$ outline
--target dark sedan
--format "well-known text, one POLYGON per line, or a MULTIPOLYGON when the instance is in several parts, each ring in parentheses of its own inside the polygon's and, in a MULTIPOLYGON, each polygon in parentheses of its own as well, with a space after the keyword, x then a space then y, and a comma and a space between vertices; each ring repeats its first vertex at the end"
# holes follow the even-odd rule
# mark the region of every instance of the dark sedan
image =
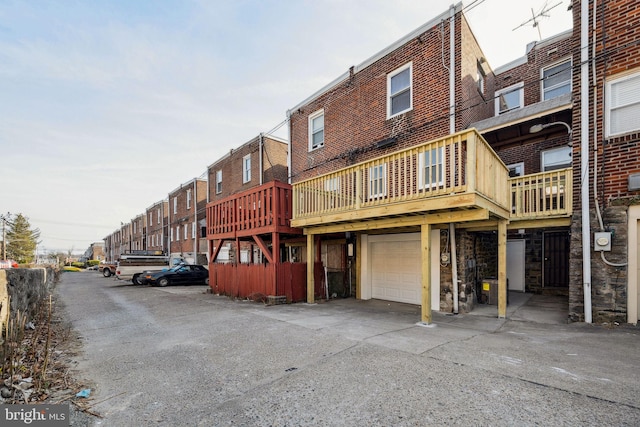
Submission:
POLYGON ((181 264, 183 265, 178 265, 168 270, 152 273, 146 273, 143 280, 144 283, 154 286, 180 285, 193 284, 203 284, 208 285, 209 281, 209 272, 203 265, 191 265, 181 264))

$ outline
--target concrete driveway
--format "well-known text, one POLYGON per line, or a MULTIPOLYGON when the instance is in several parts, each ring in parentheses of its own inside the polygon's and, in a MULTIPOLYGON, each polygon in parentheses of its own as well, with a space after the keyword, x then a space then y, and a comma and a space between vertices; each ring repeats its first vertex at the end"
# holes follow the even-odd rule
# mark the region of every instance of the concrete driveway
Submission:
POLYGON ((93 409, 104 416, 96 425, 121 426, 167 425, 348 426, 499 425, 640 425, 639 329, 631 326, 608 328, 601 326, 531 321, 524 304, 511 307, 513 318, 498 319, 489 312, 454 316, 436 313, 432 327, 420 326, 420 307, 381 301, 336 300, 326 303, 270 306, 208 294, 204 286, 153 288, 129 285, 89 274, 64 275, 57 291, 65 302, 67 315, 82 338, 84 351, 77 361, 78 374, 93 383, 93 409))

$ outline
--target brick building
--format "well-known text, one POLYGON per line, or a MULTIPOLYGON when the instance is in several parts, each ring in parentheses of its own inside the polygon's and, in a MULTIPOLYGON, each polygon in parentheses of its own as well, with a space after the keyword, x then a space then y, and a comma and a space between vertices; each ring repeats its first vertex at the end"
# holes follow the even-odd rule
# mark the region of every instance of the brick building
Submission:
POLYGON ((168 220, 170 247, 170 256, 182 256, 189 264, 207 264, 206 249, 206 240, 204 231, 206 224, 207 180, 195 178, 170 192, 168 196, 168 220))
POLYGON ((140 214, 135 217, 131 222, 131 251, 139 251, 146 250, 146 214, 140 214))
POLYGON ((156 251, 164 253, 168 253, 169 242, 168 235, 168 200, 163 200, 155 203, 146 209, 146 220, 147 224, 146 243, 146 249, 150 251, 156 251))

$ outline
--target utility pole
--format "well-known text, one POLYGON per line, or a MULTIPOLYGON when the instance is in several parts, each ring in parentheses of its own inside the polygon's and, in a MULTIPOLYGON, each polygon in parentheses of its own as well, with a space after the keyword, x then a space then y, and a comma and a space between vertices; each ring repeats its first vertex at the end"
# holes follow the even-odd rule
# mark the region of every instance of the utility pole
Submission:
POLYGON ((2 214, 0 214, 0 219, 2 222, 2 259, 5 260, 7 259, 6 254, 6 226, 8 221, 9 223, 11 216, 10 212, 6 212, 8 213, 6 215, 2 214))

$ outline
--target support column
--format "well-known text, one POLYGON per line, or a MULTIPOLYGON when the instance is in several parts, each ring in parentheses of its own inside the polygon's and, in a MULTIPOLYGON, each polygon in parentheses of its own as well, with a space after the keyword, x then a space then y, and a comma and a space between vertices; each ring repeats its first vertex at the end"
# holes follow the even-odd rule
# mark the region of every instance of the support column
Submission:
POLYGON ((506 255, 507 233, 507 225, 508 221, 502 219, 498 221, 498 318, 506 318, 507 294, 506 265, 506 255))
POLYGON ((314 273, 315 257, 314 234, 307 234, 307 303, 314 303, 314 289, 315 285, 314 280, 314 273))
POLYGON ((421 279, 422 286, 421 317, 421 322, 428 324, 432 324, 431 297, 431 224, 422 224, 421 227, 421 279))

